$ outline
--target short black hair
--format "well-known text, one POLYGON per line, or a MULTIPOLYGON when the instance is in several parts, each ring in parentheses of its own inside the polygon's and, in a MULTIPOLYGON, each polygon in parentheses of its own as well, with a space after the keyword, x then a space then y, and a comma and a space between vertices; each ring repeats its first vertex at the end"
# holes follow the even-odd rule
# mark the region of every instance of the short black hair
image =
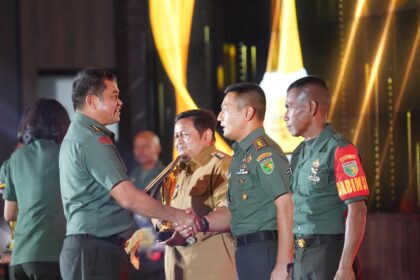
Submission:
POLYGON ((26 145, 29 144, 38 139, 53 140, 58 144, 61 143, 67 131, 70 121, 69 116, 65 108, 57 101, 53 99, 46 99, 42 98, 37 100, 34 104, 27 109, 24 114, 19 125, 18 134, 18 141, 26 145))
POLYGON ((105 88, 104 80, 116 81, 116 76, 112 73, 108 71, 102 69, 94 68, 85 68, 77 73, 74 79, 73 84, 72 98, 73 106, 74 110, 83 108, 85 102, 85 98, 88 94, 92 94, 102 98, 102 94, 105 88))
POLYGON ((200 136, 202 136, 202 135, 206 129, 211 129, 213 138, 214 141, 215 139, 215 131, 218 123, 215 115, 211 110, 203 109, 192 109, 194 110, 189 110, 182 112, 175 116, 175 120, 174 121, 175 123, 182 119, 190 118, 192 120, 194 128, 198 131, 200 136))
POLYGON ((324 89, 327 93, 328 92, 328 88, 325 82, 321 77, 314 75, 308 75, 308 76, 301 78, 295 81, 291 84, 289 86, 287 90, 288 91, 289 91, 294 88, 300 88, 310 84, 317 85, 324 89))
POLYGON ((257 118, 264 121, 266 109, 266 99, 265 94, 262 88, 258 84, 249 82, 241 82, 239 83, 235 83, 228 86, 224 91, 225 95, 231 92, 237 93, 235 94, 244 101, 245 101, 247 105, 251 106, 255 109, 257 118))

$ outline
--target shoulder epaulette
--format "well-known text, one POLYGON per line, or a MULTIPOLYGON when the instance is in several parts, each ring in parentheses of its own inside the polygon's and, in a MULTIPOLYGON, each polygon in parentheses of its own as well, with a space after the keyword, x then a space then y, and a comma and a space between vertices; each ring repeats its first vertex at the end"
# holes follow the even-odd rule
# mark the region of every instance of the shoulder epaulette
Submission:
POLYGON ((252 144, 254 148, 258 151, 263 148, 267 146, 268 146, 268 145, 265 139, 261 138, 257 138, 252 144))
POLYGON ((352 143, 341 134, 339 133, 337 133, 333 135, 332 138, 336 141, 338 145, 343 147, 348 145, 352 143))
POLYGON ((89 127, 92 131, 97 132, 103 132, 103 130, 94 125, 89 125, 89 127))

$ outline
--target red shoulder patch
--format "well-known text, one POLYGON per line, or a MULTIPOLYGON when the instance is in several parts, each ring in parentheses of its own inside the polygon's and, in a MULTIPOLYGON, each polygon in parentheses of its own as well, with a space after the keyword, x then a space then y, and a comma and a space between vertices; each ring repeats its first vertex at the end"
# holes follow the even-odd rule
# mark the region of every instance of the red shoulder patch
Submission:
POLYGON ((113 145, 113 142, 111 138, 106 136, 102 136, 98 139, 101 144, 108 145, 113 145))
POLYGON ((369 191, 365 174, 361 164, 359 156, 356 148, 351 144, 344 147, 339 147, 336 149, 334 162, 335 168, 336 185, 340 199, 344 201, 355 197, 365 196, 369 196, 369 191))

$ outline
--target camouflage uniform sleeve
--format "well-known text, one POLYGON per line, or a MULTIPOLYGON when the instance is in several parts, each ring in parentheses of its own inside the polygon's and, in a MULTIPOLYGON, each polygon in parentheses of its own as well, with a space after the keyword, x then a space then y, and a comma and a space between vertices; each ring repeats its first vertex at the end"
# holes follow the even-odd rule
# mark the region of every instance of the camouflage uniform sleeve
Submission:
POLYGON ((273 198, 273 202, 277 197, 290 191, 290 167, 288 163, 275 152, 271 152, 267 151, 260 153, 256 159, 257 163, 256 170, 257 168, 257 176, 259 180, 260 184, 262 188, 269 196, 273 198))
POLYGON ((98 182, 107 189, 110 190, 118 183, 125 180, 129 180, 125 166, 115 146, 110 138, 106 136, 96 136, 91 138, 85 143, 84 147, 85 161, 87 170, 94 178, 98 182))
POLYGON ((369 191, 366 178, 356 147, 351 144, 347 144, 349 145, 337 147, 334 158, 334 165, 337 189, 340 199, 347 204, 357 201, 367 199, 369 191))
POLYGON ((10 170, 10 160, 6 160, 2 165, 0 169, 0 186, 3 190, 3 199, 9 201, 17 201, 16 193, 15 191, 15 187, 12 180, 11 181, 10 170))
POLYGON ((227 197, 227 190, 228 192, 227 185, 228 180, 227 178, 227 174, 230 162, 230 158, 226 157, 226 158, 222 159, 220 164, 216 171, 215 178, 213 182, 213 194, 212 194, 216 209, 218 207, 228 206, 227 197))

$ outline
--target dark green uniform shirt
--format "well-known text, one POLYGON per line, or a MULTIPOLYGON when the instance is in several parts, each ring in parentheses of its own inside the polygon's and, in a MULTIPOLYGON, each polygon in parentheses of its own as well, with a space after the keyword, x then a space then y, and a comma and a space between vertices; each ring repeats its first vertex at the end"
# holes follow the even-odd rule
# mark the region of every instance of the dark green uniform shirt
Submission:
POLYGON ((234 155, 230 165, 228 174, 229 196, 229 208, 232 214, 231 229, 234 236, 265 230, 277 230, 277 221, 276 223, 277 212, 274 200, 283 194, 290 191, 290 169, 287 158, 279 146, 265 133, 262 127, 255 130, 240 142, 234 144, 234 155))
POLYGON ((65 215, 67 219, 67 235, 78 234, 90 234, 100 237, 111 236, 131 229, 133 220, 130 212, 121 207, 111 195, 110 192, 117 183, 128 179, 125 166, 114 143, 113 133, 94 120, 81 114, 76 114, 75 119, 71 123, 61 147, 59 160, 61 189, 65 215))
POLYGON ((59 152, 59 145, 50 140, 36 140, 30 144, 22 147, 15 151, 12 155, 4 173, 5 177, 5 189, 3 197, 5 200, 17 202, 19 208, 14 239, 15 243, 12 256, 12 265, 20 264, 30 262, 38 262, 42 261, 51 262, 58 262, 61 249, 65 235, 65 221, 60 194, 58 158, 59 152))
POLYGON ((324 234, 340 234, 345 232, 345 217, 348 203, 366 199, 369 193, 364 172, 356 148, 340 134, 334 131, 331 125, 327 125, 318 137, 312 141, 302 142, 293 152, 291 163, 293 173, 292 180, 292 186, 294 205, 294 223, 293 232, 297 235, 324 234))
POLYGON ((165 167, 160 160, 155 164, 157 165, 153 168, 149 170, 144 170, 140 165, 136 165, 136 166, 130 173, 130 178, 133 183, 138 189, 143 190, 144 190, 151 181, 158 176, 165 167))

